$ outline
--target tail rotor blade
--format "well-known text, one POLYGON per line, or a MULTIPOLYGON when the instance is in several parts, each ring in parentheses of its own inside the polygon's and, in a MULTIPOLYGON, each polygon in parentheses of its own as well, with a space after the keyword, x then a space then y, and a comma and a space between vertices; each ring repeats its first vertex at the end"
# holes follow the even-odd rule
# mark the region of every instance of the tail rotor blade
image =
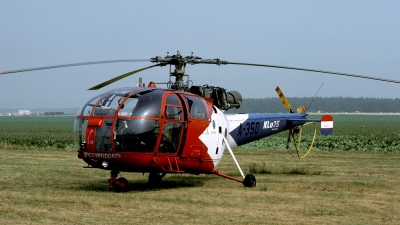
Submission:
POLYGON ((285 107, 286 108, 292 113, 294 112, 291 107, 291 106, 286 98, 283 94, 278 85, 276 88, 276 91, 282 102, 285 107))
POLYGON ((307 109, 305 105, 301 105, 303 106, 299 106, 296 110, 297 113, 302 114, 300 113, 305 113, 307 109))

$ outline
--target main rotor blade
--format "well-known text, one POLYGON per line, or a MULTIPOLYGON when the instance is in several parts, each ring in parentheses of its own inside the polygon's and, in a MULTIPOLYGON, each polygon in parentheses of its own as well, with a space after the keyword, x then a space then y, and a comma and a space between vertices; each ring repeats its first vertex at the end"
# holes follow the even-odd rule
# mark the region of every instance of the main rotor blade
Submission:
POLYGON ((329 74, 346 76, 353 77, 368 79, 382 81, 386 82, 399 83, 400 85, 400 81, 374 77, 360 75, 344 73, 335 72, 319 70, 310 69, 291 67, 281 66, 262 64, 244 63, 236 62, 232 62, 222 61, 221 65, 222 64, 229 64, 238 65, 257 66, 263 67, 278 68, 283 69, 296 70, 312 72, 329 74))
POLYGON ((151 60, 147 59, 126 59, 122 60, 114 60, 100 61, 86 62, 80 63, 64 64, 60 65, 48 66, 32 68, 22 69, 18 70, 14 70, 2 72, 0 72, 0 75, 5 74, 18 73, 32 71, 41 70, 45 70, 50 69, 67 67, 80 66, 96 64, 104 64, 113 63, 132 62, 148 62, 151 60))
POLYGON ((117 77, 111 79, 95 86, 91 88, 87 89, 90 90, 96 90, 108 85, 119 80, 131 75, 145 70, 153 67, 165 65, 160 63, 161 64, 158 64, 146 67, 136 70, 126 73, 117 77))

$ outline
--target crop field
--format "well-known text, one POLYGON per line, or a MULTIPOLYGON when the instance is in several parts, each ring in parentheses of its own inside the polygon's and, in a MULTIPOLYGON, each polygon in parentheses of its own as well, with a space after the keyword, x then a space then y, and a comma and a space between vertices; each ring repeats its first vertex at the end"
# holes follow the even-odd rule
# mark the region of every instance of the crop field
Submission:
POLYGON ((74 138, 73 134, 74 122, 75 116, 17 116, 19 117, 11 116, 0 116, 0 147, 7 148, 11 148, 54 149, 74 149, 74 138))
MULTIPOLYGON (((336 115, 335 120, 334 133, 327 137, 318 136, 315 145, 315 149, 304 159, 298 159, 294 149, 285 150, 286 133, 234 149, 235 156, 245 173, 253 173, 257 179, 257 187, 246 188, 242 184, 213 175, 167 175, 159 185, 151 185, 147 183, 147 174, 131 173, 120 173, 130 181, 130 191, 126 193, 116 193, 108 183, 109 171, 83 168, 87 165, 78 159, 73 144, 73 117, 0 117, 0 224, 399 224, 400 218, 400 122, 399 115, 336 115)), ((229 154, 225 154, 217 170, 239 178, 240 174, 229 154)))
MULTIPOLYGON (((387 115, 371 114, 372 115, 356 114, 340 114, 338 115, 333 115, 334 119, 334 124, 333 133, 328 136, 317 135, 313 148, 313 150, 320 151, 343 151, 380 152, 389 152, 400 151, 400 114, 387 115)), ((284 132, 277 135, 270 137, 239 147, 239 149, 251 150, 254 149, 267 149, 286 150, 286 144, 287 132, 284 132)), ((313 126, 304 127, 303 135, 305 140, 302 143, 301 149, 307 149, 310 144, 310 140, 312 136, 313 126)), ((320 115, 312 115, 308 118, 320 118, 320 115)))
MULTIPOLYGON (((334 115, 334 130, 332 135, 326 136, 317 135, 313 150, 322 151, 351 151, 374 152, 391 152, 400 150, 400 115, 383 115, 342 114, 338 115, 334 115)), ((63 149, 72 150, 75 148, 73 130, 74 116, 54 116, 6 117, 0 117, 0 147, 8 149, 12 148, 37 149, 63 149)), ((287 131, 277 135, 270 137, 239 147, 238 150, 254 150, 265 149, 286 150, 287 131)), ((305 139, 301 149, 307 149, 310 144, 309 138, 311 138, 312 125, 304 128, 303 134, 305 139)), ((312 115, 308 118, 319 118, 319 115, 312 115)))

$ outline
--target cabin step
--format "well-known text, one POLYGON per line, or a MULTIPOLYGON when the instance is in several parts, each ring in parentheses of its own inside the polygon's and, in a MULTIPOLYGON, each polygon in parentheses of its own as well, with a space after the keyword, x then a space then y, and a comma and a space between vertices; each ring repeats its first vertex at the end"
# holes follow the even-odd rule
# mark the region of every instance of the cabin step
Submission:
POLYGON ((180 157, 167 157, 168 165, 169 163, 168 167, 164 168, 166 167, 161 168, 165 171, 163 172, 176 173, 182 173, 186 172, 184 170, 180 170, 177 159, 180 157))

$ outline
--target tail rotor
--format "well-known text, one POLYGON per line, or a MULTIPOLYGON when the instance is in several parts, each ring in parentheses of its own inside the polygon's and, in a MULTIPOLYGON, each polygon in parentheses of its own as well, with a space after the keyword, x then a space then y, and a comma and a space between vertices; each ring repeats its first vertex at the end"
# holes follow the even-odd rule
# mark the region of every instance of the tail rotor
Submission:
MULTIPOLYGON (((291 112, 289 113, 294 113, 294 111, 291 107, 291 106, 286 98, 279 87, 278 85, 275 89, 279 97, 285 108, 286 108, 291 112)), ((302 105, 296 109, 296 113, 303 114, 301 113, 306 113, 306 109, 307 109, 305 105, 302 105)))
MULTIPOLYGON (((311 122, 307 122, 301 125, 296 126, 290 129, 289 130, 288 136, 286 144, 286 149, 288 149, 290 144, 291 139, 293 139, 296 148, 297 154, 299 158, 304 158, 308 155, 311 150, 315 140, 317 127, 316 126, 316 122, 312 121, 311 122), (300 155, 300 146, 302 135, 303 127, 313 124, 314 124, 313 139, 312 137, 311 143, 308 149, 304 155, 300 155)), ((280 89, 278 85, 275 89, 281 101, 285 107, 285 108, 289 110, 290 113, 295 113, 288 101, 280 89)), ((301 114, 307 113, 306 112, 306 107, 307 106, 303 105, 296 109, 296 113, 301 114)))

